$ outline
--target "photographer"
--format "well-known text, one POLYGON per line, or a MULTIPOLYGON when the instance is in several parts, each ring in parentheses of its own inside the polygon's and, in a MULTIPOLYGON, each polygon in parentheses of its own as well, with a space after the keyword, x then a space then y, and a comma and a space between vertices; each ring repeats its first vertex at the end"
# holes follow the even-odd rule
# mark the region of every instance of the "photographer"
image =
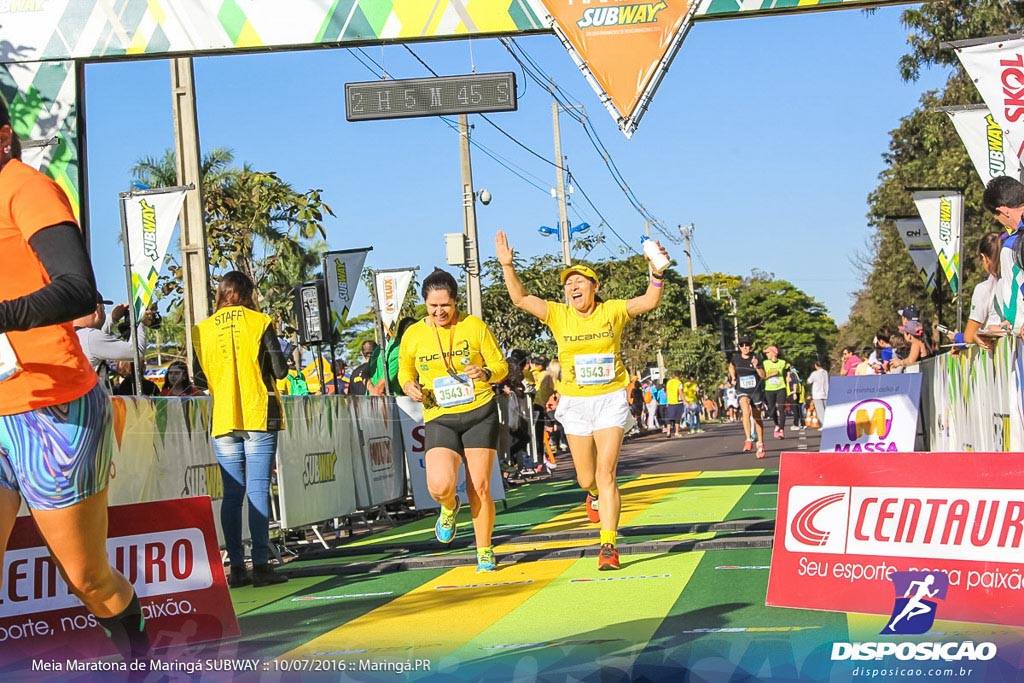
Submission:
MULTIPOLYGON (((119 304, 114 307, 109 318, 106 314, 105 306, 114 303, 97 295, 97 305, 92 313, 74 320, 73 324, 83 351, 91 365, 109 389, 107 361, 135 361, 135 352, 129 340, 128 304, 119 304), (122 336, 116 336, 110 333, 116 323, 122 336)), ((136 336, 139 354, 143 354, 147 345, 146 329, 158 329, 163 320, 155 309, 147 309, 139 323, 136 336)))

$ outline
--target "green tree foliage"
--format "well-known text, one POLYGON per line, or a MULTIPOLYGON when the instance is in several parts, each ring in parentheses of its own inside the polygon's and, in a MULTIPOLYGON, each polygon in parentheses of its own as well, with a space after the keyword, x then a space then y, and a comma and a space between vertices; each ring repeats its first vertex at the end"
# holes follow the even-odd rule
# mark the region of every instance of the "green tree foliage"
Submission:
MULTIPOLYGON (((325 214, 334 215, 317 189, 298 192, 272 172, 257 171, 247 164, 240 168, 232 166, 234 158, 229 149, 217 148, 206 155, 201 163, 203 208, 211 275, 211 300, 220 275, 229 270, 238 270, 250 276, 256 284, 263 310, 274 318, 283 331, 294 331, 296 324, 292 300, 292 286, 314 277, 326 248, 324 222, 325 214)), ((133 178, 152 187, 175 186, 177 176, 174 151, 168 149, 161 158, 143 157, 132 169, 133 178)), ((171 247, 167 259, 169 274, 161 279, 159 290, 168 300, 169 315, 174 320, 182 301, 183 291, 176 247, 171 247)))

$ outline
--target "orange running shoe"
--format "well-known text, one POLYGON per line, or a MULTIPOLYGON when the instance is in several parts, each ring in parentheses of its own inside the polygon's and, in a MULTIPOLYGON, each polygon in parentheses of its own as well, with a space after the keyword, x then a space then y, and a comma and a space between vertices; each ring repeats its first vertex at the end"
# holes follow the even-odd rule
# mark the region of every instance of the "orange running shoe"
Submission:
POLYGON ((619 555, 614 545, 610 543, 606 543, 601 545, 600 551, 598 557, 598 570, 604 571, 609 570, 617 570, 620 568, 619 555))
POLYGON ((752 450, 753 450, 753 441, 749 439, 744 442, 743 449, 741 449, 745 452, 748 452, 752 450))
POLYGON ((586 500, 586 510, 589 521, 593 523, 600 523, 600 518, 598 498, 588 493, 586 500))

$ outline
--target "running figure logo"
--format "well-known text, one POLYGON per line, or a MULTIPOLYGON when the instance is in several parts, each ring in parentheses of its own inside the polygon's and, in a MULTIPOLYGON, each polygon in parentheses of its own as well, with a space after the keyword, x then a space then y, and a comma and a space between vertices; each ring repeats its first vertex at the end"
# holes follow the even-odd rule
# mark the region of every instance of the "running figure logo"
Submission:
POLYGON ((937 600, 945 600, 948 588, 948 575, 941 571, 924 572, 920 571, 909 571, 905 572, 894 572, 891 577, 894 584, 896 597, 891 617, 888 623, 883 629, 880 635, 919 635, 928 632, 934 624, 937 608, 937 600))

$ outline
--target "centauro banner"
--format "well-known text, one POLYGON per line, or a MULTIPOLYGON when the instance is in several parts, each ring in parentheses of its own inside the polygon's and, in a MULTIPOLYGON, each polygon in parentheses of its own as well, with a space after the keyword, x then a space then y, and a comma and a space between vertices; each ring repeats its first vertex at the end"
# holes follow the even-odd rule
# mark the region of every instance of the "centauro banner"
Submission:
POLYGON ((965 69, 973 80, 985 103, 1000 126, 1008 131, 1016 147, 1016 155, 1019 159, 1024 148, 1020 146, 1024 141, 1024 38, 1012 37, 1012 39, 996 39, 991 42, 974 45, 956 44, 956 53, 965 69))
POLYGON ((166 191, 134 195, 121 195, 126 224, 126 238, 129 248, 129 257, 132 277, 131 295, 137 316, 141 316, 145 308, 150 304, 163 262, 187 189, 177 188, 166 191))
POLYGON ((970 105, 965 107, 956 107, 944 108, 965 146, 972 161, 984 185, 993 178, 1005 175, 1020 178, 1021 165, 1016 152, 1021 147, 1010 140, 1011 136, 995 118, 985 105, 970 105))
POLYGON ((332 324, 335 331, 339 333, 343 324, 346 319, 358 285, 367 253, 371 248, 337 251, 325 253, 323 266, 331 315, 332 324))
POLYGON ((599 93, 623 132, 628 136, 634 131, 650 98, 689 26, 694 7, 686 0, 658 0, 643 2, 632 0, 610 0, 606 2, 594 3, 578 0, 539 0, 548 11, 548 19, 578 65, 599 93))
POLYGON ((963 196, 958 191, 944 190, 921 190, 913 192, 913 199, 929 235, 938 258, 939 264, 954 294, 959 293, 960 273, 960 244, 962 232, 962 219, 963 196))
POLYGON ((938 261, 930 238, 922 220, 918 218, 902 218, 895 221, 897 230, 911 257, 913 262, 923 281, 929 294, 933 293, 935 286, 935 276, 938 261))

